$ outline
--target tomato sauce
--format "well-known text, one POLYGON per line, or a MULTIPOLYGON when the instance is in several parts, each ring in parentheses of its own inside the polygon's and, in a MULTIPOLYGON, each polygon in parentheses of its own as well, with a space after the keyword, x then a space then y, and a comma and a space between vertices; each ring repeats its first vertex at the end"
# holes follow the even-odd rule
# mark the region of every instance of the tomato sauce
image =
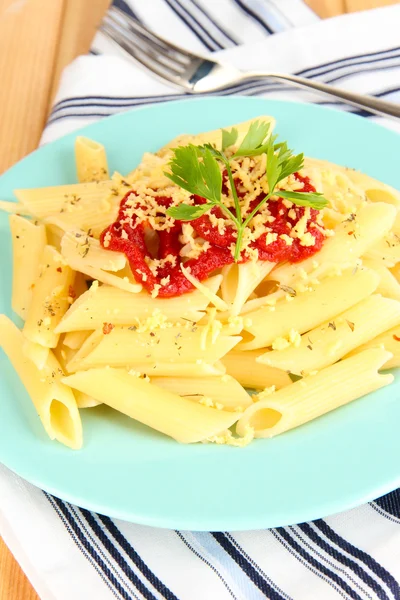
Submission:
MULTIPOLYGON (((197 235, 208 243, 206 249, 196 258, 185 259, 179 255, 184 245, 180 240, 183 222, 175 219, 170 228, 150 232, 157 235, 156 250, 149 248, 146 236, 152 229, 150 223, 143 219, 139 221, 135 215, 135 209, 147 210, 139 199, 134 203, 135 192, 128 192, 121 202, 117 219, 101 235, 100 241, 104 248, 125 253, 135 278, 150 292, 155 292, 160 297, 169 297, 178 296, 193 290, 193 286, 183 274, 180 267, 190 268, 190 273, 200 281, 207 279, 214 271, 234 262, 232 250, 236 242, 236 231, 230 220, 219 207, 215 207, 209 212, 217 218, 226 220, 222 229, 217 227, 208 213, 190 222, 197 235), (153 259, 156 267, 151 268, 153 259)), ((301 239, 295 237, 288 243, 291 231, 305 214, 306 208, 292 204, 288 208, 282 199, 266 201, 271 218, 268 224, 269 233, 263 232, 250 244, 250 248, 257 250, 259 260, 274 262, 289 261, 293 263, 301 261, 319 251, 325 239, 324 231, 321 225, 316 226, 316 221, 319 211, 310 208, 304 232, 312 235, 315 243, 307 246, 301 244, 301 239), (275 239, 271 242, 271 232, 275 239)), ((304 185, 299 192, 316 192, 308 177, 295 173, 296 179, 304 185)), ((167 209, 173 202, 170 197, 157 197, 157 205, 167 209)), ((264 194, 252 201, 248 215, 263 198, 264 194)), ((194 204, 199 205, 205 202, 203 197, 193 196, 194 204)), ((246 251, 242 251, 239 262, 247 262, 249 258, 246 251)))

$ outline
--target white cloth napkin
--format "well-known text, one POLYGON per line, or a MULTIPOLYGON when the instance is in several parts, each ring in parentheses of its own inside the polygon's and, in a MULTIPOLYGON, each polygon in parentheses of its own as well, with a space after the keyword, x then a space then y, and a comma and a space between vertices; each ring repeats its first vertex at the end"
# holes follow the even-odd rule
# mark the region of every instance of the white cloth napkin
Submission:
MULTIPOLYGON (((265 597, 273 600, 400 599, 400 490, 359 508, 334 516, 297 526, 249 532, 202 533, 155 529, 110 519, 79 508, 46 494, 0 466, 0 532, 27 574, 43 600, 109 600, 113 598, 183 600, 258 600, 265 597)), ((320 21, 300 0, 213 0, 118 0, 116 4, 166 37, 171 37, 190 49, 214 52, 242 68, 270 68, 294 73, 400 102, 400 6, 320 21)), ((79 58, 65 70, 52 114, 43 136, 44 143, 105 116, 144 104, 182 97, 176 91, 160 83, 128 61, 124 55, 98 33, 91 55, 79 58)), ((258 82, 239 86, 221 94, 243 94, 323 103, 349 110, 320 96, 269 82, 258 82)), ((386 126, 400 129, 400 123, 368 115, 386 126)))

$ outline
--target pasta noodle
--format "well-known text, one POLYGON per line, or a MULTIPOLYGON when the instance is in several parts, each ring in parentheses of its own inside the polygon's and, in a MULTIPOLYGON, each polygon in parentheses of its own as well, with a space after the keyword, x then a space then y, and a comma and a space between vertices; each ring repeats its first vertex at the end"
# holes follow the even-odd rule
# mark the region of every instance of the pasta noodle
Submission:
POLYGON ((390 353, 380 349, 370 349, 335 364, 322 370, 316 375, 307 377, 271 394, 265 399, 260 400, 247 409, 238 423, 237 428, 239 435, 244 435, 247 426, 253 427, 255 437, 271 437, 287 431, 318 417, 392 382, 394 377, 389 374, 382 375, 378 374, 378 370, 390 357, 390 353))
POLYGON ((40 260, 46 244, 46 232, 43 225, 36 225, 29 221, 17 215, 10 215, 9 220, 12 238, 13 248, 13 273, 12 296, 12 307, 15 313, 23 319, 25 319, 32 299, 32 291, 39 274, 40 260), (19 267, 23 265, 23 270, 19 267))
POLYGON ((223 365, 226 367, 227 373, 236 379, 242 386, 254 389, 263 389, 273 386, 277 389, 290 385, 292 382, 287 372, 258 362, 257 359, 260 355, 260 350, 256 350, 241 352, 234 349, 225 355, 222 360, 223 365))
POLYGON ((52 246, 46 246, 42 255, 40 265, 40 271, 32 294, 32 298, 23 330, 24 336, 32 342, 51 348, 57 347, 59 336, 54 330, 69 306, 74 278, 74 273, 68 265, 66 265, 60 254, 52 246))
POLYGON ((82 428, 79 410, 104 404, 182 443, 209 442, 243 447, 255 437, 275 437, 392 382, 392 374, 379 374, 378 370, 400 367, 400 191, 355 170, 293 153, 285 142, 275 141, 273 116, 261 116, 224 130, 180 135, 155 153, 145 152, 140 164, 127 175, 110 174, 104 145, 82 136, 76 137, 75 152, 78 184, 15 190, 16 202, 0 201, 0 209, 8 213, 13 251, 12 309, 25 322, 20 330, 4 315, 0 315, 0 344, 23 382, 48 435, 73 449, 82 446, 82 428))
POLYGON ((292 330, 301 334, 334 317, 368 296, 375 290, 379 283, 379 277, 375 272, 366 270, 357 270, 356 272, 350 271, 345 274, 328 278, 319 284, 311 287, 308 291, 298 294, 290 301, 284 300, 277 302, 274 306, 262 308, 257 311, 248 314, 249 321, 245 323, 244 330, 254 337, 246 342, 246 336, 240 346, 241 351, 271 346, 276 339, 287 336, 292 330))
MULTIPOLYGON (((186 320, 196 322, 203 316, 203 312, 208 304, 208 300, 199 290, 184 296, 165 300, 156 298, 149 304, 148 296, 144 291, 133 295, 122 290, 109 286, 92 285, 90 289, 85 293, 73 304, 57 327, 57 333, 80 330, 91 330, 96 329, 110 322, 115 325, 131 325, 138 324, 141 319, 153 318, 155 322, 158 316, 160 321, 164 317, 173 321, 186 320)), ((214 293, 218 290, 222 277, 216 276, 207 281, 205 285, 214 293)))
POLYGON ((25 355, 23 351, 24 336, 13 323, 3 315, 0 315, 0 345, 6 353, 29 395, 47 433, 51 439, 56 439, 62 443, 74 449, 79 449, 82 445, 82 429, 80 417, 74 396, 70 388, 61 381, 63 374, 59 364, 50 350, 45 369, 39 370, 25 355))
POLYGON ((189 328, 174 326, 153 331, 137 332, 135 327, 114 327, 109 333, 99 330, 94 332, 86 341, 67 368, 69 371, 107 365, 116 367, 129 366, 134 367, 136 363, 146 364, 159 363, 195 363, 199 361, 214 363, 227 353, 240 341, 241 337, 220 335, 214 341, 209 339, 202 346, 202 335, 205 327, 189 325, 189 328))
POLYGON ((303 272, 316 278, 323 276, 333 269, 344 269, 354 264, 354 260, 363 255, 377 242, 389 232, 394 222, 396 215, 396 211, 393 206, 383 203, 375 203, 362 206, 354 219, 344 221, 336 228, 334 236, 327 239, 317 258, 311 257, 301 262, 301 272, 297 265, 284 265, 275 269, 272 276, 282 284, 293 286, 303 272))
POLYGON ((183 443, 192 443, 202 441, 232 426, 240 416, 240 412, 229 412, 208 407, 184 398, 158 387, 123 370, 110 369, 92 369, 74 374, 64 378, 63 382, 71 387, 89 395, 136 420, 183 443))
POLYGON ((107 159, 105 149, 103 145, 90 139, 81 136, 77 136, 75 143, 75 153, 78 181, 82 183, 88 182, 108 180, 109 178, 107 159))
POLYGON ((355 348, 360 346, 394 325, 400 324, 400 302, 382 297, 378 295, 373 295, 339 315, 334 320, 324 323, 317 328, 309 331, 302 336, 298 343, 281 350, 273 350, 261 355, 257 360, 267 365, 301 375, 315 371, 330 365, 336 362, 355 348))
POLYGON ((188 397, 205 405, 209 405, 218 409, 222 408, 226 410, 238 410, 242 411, 252 404, 251 397, 238 382, 235 378, 228 375, 224 375, 220 377, 189 378, 181 377, 151 377, 151 383, 183 397, 188 397))

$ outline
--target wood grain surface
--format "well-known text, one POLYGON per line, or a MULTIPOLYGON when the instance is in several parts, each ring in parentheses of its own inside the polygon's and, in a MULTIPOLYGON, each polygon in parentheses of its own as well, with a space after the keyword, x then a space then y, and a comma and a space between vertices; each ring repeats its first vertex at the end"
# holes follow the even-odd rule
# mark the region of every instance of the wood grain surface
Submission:
MULTIPOLYGON (((78 55, 87 52, 96 29, 111 0, 0 0, 0 173, 37 147, 51 104, 63 68, 78 55)), ((0 600, 39 600, 37 595, 12 555, 0 538, 0 600)), ((396 4, 399 0, 307 0, 308 5, 324 18, 335 16, 343 13, 396 4)))

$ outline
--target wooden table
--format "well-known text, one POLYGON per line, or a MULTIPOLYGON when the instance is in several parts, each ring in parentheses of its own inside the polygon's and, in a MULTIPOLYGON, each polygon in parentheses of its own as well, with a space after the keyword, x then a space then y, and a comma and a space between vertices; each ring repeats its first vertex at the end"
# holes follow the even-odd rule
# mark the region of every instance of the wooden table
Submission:
MULTIPOLYGON (((111 0, 0 0, 0 79, 1 83, 0 104, 0 173, 31 151, 36 148, 52 102, 62 69, 75 57, 87 51, 97 26, 111 0)), ((0 600, 38 600, 37 595, 10 552, 0 538, 0 600)), ((322 17, 329 17, 344 13, 397 3, 399 0, 307 0, 308 4, 322 17)))

